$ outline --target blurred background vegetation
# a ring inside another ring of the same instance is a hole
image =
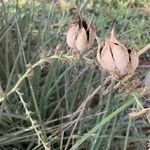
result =
[[[143,109],[143,96],[138,93],[142,90],[141,82],[146,70],[138,68],[134,79],[125,85],[127,88],[121,87],[116,92],[112,84],[108,94],[104,96],[104,82],[107,76],[96,67],[88,63],[84,60],[75,60],[68,51],[68,47],[65,40],[66,31],[69,24],[76,16],[76,6],[79,6],[85,19],[90,21],[94,15],[93,23],[100,38],[104,40],[107,35],[111,30],[114,23],[116,26],[116,36],[130,47],[139,50],[150,42],[150,0],[53,0],[0,0],[0,83],[2,88],[0,92],[0,97],[4,96],[4,100],[0,102],[0,150],[41,150],[45,149],[60,150],[65,150],[69,149],[79,141],[81,146],[75,149],[104,150],[147,150],[150,137],[149,119],[146,116],[133,119],[128,116],[131,111],[142,107]],[[146,63],[150,61],[150,54],[147,52],[140,57],[140,64]],[[33,65],[38,63],[42,59],[48,59],[58,55],[58,59],[53,59],[39,64],[33,69]],[[14,88],[20,79],[23,79],[17,88],[7,98],[7,93]],[[128,103],[131,99],[136,99],[129,108],[124,107],[118,108]],[[101,88],[93,96],[92,93],[101,84]],[[92,52],[96,53],[97,46],[96,42]],[[32,70],[24,78],[24,74],[30,69]],[[89,133],[89,138],[84,138],[85,133]],[[97,126],[96,132],[89,132]],[[114,116],[113,119],[109,118],[105,119],[109,115]],[[144,99],[148,99],[150,95],[146,95]],[[120,111],[119,115],[115,110]]]

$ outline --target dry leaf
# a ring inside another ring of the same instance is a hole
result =
[[[144,114],[149,113],[150,113],[150,108],[146,108],[135,112],[133,112],[128,115],[131,117],[135,117],[133,118],[138,117],[139,117]]]

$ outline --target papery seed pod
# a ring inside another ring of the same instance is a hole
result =
[[[69,27],[68,31],[67,32],[66,40],[69,47],[73,49],[75,49],[75,42],[78,34],[79,26],[79,21],[74,21]]]
[[[96,33],[95,30],[91,24],[92,23],[87,23],[81,16],[79,13],[78,18],[78,19],[72,23],[69,27],[68,32],[67,30],[66,40],[69,47],[74,50],[80,52],[84,52],[86,50],[90,49],[92,46],[94,42]]]
[[[97,54],[98,61],[103,69],[107,70],[108,71],[113,74],[116,73],[121,76],[126,74],[128,70],[127,66],[128,66],[129,61],[129,57],[128,52],[126,47],[115,38],[114,33],[114,28],[111,33],[111,34],[110,38],[107,38],[103,47],[101,47],[100,53]],[[99,55],[101,56],[98,56]]]
[[[102,46],[98,48],[97,55],[97,59],[101,66],[103,68],[107,70],[112,73],[114,72],[116,67],[112,56],[111,53],[110,47],[109,44],[109,39],[106,39],[105,44]]]
[[[116,64],[116,69],[119,74],[122,75],[126,74],[128,69],[127,68],[128,63],[129,59],[127,48],[115,38],[114,34],[114,30],[112,30],[110,41],[110,47],[112,51],[112,56],[114,60],[115,66]]]
[[[78,33],[77,38],[75,41],[75,47],[78,51],[82,51],[81,52],[86,50],[88,46],[87,39],[87,34],[85,28],[81,28]]]
[[[136,50],[134,50],[128,49],[129,59],[129,69],[128,73],[129,73],[133,74],[138,66],[139,62],[139,56]]]

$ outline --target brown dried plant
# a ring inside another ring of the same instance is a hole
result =
[[[82,53],[87,50],[89,50],[92,46],[94,42],[96,34],[94,27],[93,27],[91,22],[87,23],[83,17],[81,15],[79,11],[78,10],[78,15],[77,19],[70,24],[67,32],[66,39],[68,45],[71,49],[72,50],[78,53]]]
[[[114,33],[114,29],[113,27],[110,38],[106,38],[106,40],[104,44],[98,47],[97,54],[97,58],[98,62],[103,69],[108,71],[110,74],[122,76],[127,74],[134,73],[134,72],[138,65],[139,59],[137,52],[134,50],[129,49],[123,44],[115,38]]]

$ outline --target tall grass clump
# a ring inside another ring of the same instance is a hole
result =
[[[75,5],[79,5],[85,18],[90,20],[94,16],[93,24],[94,24],[98,35],[104,40],[106,34],[111,28],[116,23],[117,36],[134,48],[138,50],[142,48],[150,42],[150,34],[149,30],[150,22],[150,13],[144,10],[149,7],[149,0],[139,1],[113,1],[109,0],[105,1],[100,0],[86,1],[57,1],[53,0],[49,1],[43,0],[13,0],[9,1],[1,0],[0,5],[0,101],[0,149],[5,150],[13,149],[24,150],[47,150],[52,149],[69,150],[87,149],[94,150],[112,150],[116,149],[121,150],[142,150],[147,149],[147,144],[150,137],[148,133],[149,123],[149,119],[146,117],[131,118],[128,114],[134,110],[143,109],[143,105],[142,100],[144,95],[141,91],[143,87],[138,85],[129,92],[127,84],[137,81],[140,82],[143,74],[141,70],[137,69],[136,73],[131,82],[118,81],[119,88],[115,90],[116,82],[110,81],[108,76],[97,67],[95,58],[96,50],[96,43],[94,46],[91,53],[85,54],[80,58],[70,52],[65,40],[67,27],[72,18],[76,16],[75,11]],[[149,53],[144,54],[145,59],[149,59]]]

